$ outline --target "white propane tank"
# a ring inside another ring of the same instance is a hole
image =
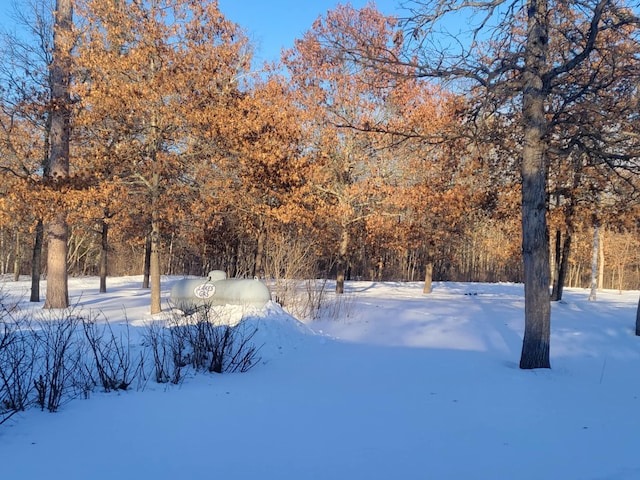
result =
[[[225,271],[215,270],[210,272],[206,278],[194,279],[181,279],[171,288],[170,298],[175,307],[187,314],[194,312],[198,308],[215,305],[244,305],[263,308],[271,298],[268,288],[260,280],[248,279],[227,279]]]

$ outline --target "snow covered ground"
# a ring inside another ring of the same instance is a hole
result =
[[[596,302],[587,302],[587,290],[566,289],[564,302],[552,306],[552,370],[520,371],[518,365],[523,327],[523,286],[514,284],[436,283],[432,295],[422,295],[422,284],[350,282],[340,318],[301,324],[272,303],[252,320],[259,326],[256,343],[263,343],[261,364],[244,374],[197,374],[177,386],[148,383],[123,393],[93,393],[90,398],[73,400],[54,414],[31,409],[0,425],[0,478],[8,480],[205,479],[352,480],[356,479],[603,480],[640,479],[640,339],[632,334],[639,292],[601,292]],[[100,310],[117,329],[127,316],[135,337],[148,321],[149,292],[140,288],[141,277],[109,279],[109,294],[97,294],[97,278],[70,279],[71,294],[81,308]],[[28,298],[28,282],[5,282],[3,291]],[[176,278],[163,279],[163,288],[167,293]]]

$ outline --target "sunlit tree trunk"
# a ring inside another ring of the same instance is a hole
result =
[[[160,261],[160,232],[158,214],[158,202],[159,174],[154,174],[152,198],[152,202],[150,246],[150,254],[149,271],[151,295],[151,299],[150,314],[161,313],[161,284]]]
[[[426,264],[425,269],[425,277],[424,282],[423,293],[428,294],[432,292],[433,265],[433,263],[430,259]]]
[[[47,283],[46,296],[44,308],[65,308],[69,306],[68,292],[67,257],[67,242],[69,232],[65,214],[58,214],[55,219],[49,222],[47,226]]]
[[[528,6],[527,38],[524,55],[525,64],[523,74],[523,121],[524,141],[521,170],[522,178],[522,215],[524,284],[525,296],[525,329],[520,364],[521,369],[550,368],[549,350],[550,346],[550,296],[549,291],[550,281],[549,238],[546,217],[546,187],[548,166],[545,141],[547,130],[545,104],[547,87],[544,82],[542,73],[546,65],[548,50],[548,8],[546,0],[530,0]]]
[[[67,178],[69,174],[70,109],[69,85],[70,81],[70,59],[72,20],[72,0],[57,0],[54,33],[53,60],[51,71],[51,98],[52,104],[50,141],[51,149],[49,157],[49,174],[55,182]],[[59,210],[47,224],[47,288],[45,304],[45,308],[65,308],[69,306],[68,291],[67,262],[67,243],[69,231],[66,219],[66,212],[59,207]]]
[[[151,305],[150,310],[151,314],[155,314],[161,312],[161,297],[160,293],[161,289],[160,261],[159,254],[159,232],[158,223],[155,219],[152,223],[152,231],[150,236],[151,240],[150,257],[150,273]]]

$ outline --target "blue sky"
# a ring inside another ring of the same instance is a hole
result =
[[[256,57],[260,60],[275,60],[279,58],[281,48],[291,48],[296,38],[300,38],[311,26],[314,20],[319,16],[334,8],[340,3],[349,3],[356,8],[361,8],[370,2],[366,0],[337,1],[333,0],[219,0],[220,10],[231,20],[244,27],[256,46]],[[374,3],[381,12],[387,14],[400,14],[397,0],[379,0]]]
[[[336,0],[219,0],[220,10],[231,20],[239,24],[246,30],[256,47],[256,60],[277,60],[282,47],[289,48],[293,45],[294,39],[299,38],[310,28],[314,20],[319,16],[334,8],[340,3],[349,3],[356,8],[361,8],[367,4],[368,0],[344,0],[340,2]],[[11,26],[10,16],[13,11],[14,0],[0,0],[0,27],[6,28]],[[400,13],[397,0],[379,0],[374,2],[379,10],[386,14]],[[17,0],[18,5],[25,0]]]

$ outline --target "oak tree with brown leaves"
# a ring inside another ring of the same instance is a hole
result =
[[[144,3],[123,1],[106,2],[87,0],[82,11],[84,31],[77,53],[78,71],[87,73],[77,92],[84,104],[85,114],[93,118],[85,123],[101,126],[100,134],[111,139],[108,154],[103,157],[115,171],[112,175],[137,194],[133,206],[141,228],[145,229],[149,239],[150,255],[151,314],[161,311],[160,284],[160,247],[162,228],[183,209],[189,209],[188,203],[177,200],[197,186],[199,179],[189,176],[188,164],[194,159],[201,159],[202,145],[195,141],[211,134],[209,145],[216,143],[215,133],[219,124],[228,120],[228,105],[236,93],[241,76],[248,70],[250,57],[246,39],[236,25],[225,19],[214,2],[156,0]],[[209,160],[215,161],[215,156],[209,152]]]
[[[512,3],[497,1],[485,2],[435,0],[425,2],[409,1],[410,13],[406,25],[409,35],[405,35],[408,57],[395,59],[400,63],[409,63],[416,66],[420,75],[457,81],[460,88],[475,86],[482,95],[483,114],[499,115],[515,104],[519,111],[523,144],[521,154],[523,258],[525,291],[525,328],[520,368],[549,368],[550,320],[549,287],[550,283],[549,238],[546,219],[550,140],[555,118],[566,112],[568,107],[589,96],[596,101],[609,86],[601,79],[608,74],[597,69],[563,102],[555,104],[554,99],[574,83],[574,73],[583,66],[593,64],[608,46],[597,41],[611,31],[624,31],[632,37],[637,38],[636,19],[623,3],[612,0],[597,0],[570,4],[545,0],[534,0]],[[452,16],[459,13],[470,30],[458,34],[459,41],[455,41],[451,35],[442,40],[447,31],[440,26]],[[380,57],[369,49],[362,57],[368,58]]]
[[[388,152],[398,140],[392,132],[404,130],[396,125],[403,116],[393,101],[396,94],[404,88],[403,83],[409,81],[407,76],[391,74],[379,69],[364,66],[346,52],[370,44],[382,49],[393,48],[395,22],[380,13],[371,5],[357,11],[350,6],[339,6],[316,20],[312,27],[283,58],[295,89],[295,101],[309,113],[309,119],[305,124],[312,168],[307,179],[313,187],[317,199],[316,213],[321,225],[321,230],[330,236],[330,250],[335,258],[336,292],[343,293],[345,280],[352,255],[354,235],[363,230],[368,219],[381,214],[382,203],[389,194],[389,184],[385,182],[393,163],[393,154]],[[361,32],[361,37],[352,36],[353,31]]]

